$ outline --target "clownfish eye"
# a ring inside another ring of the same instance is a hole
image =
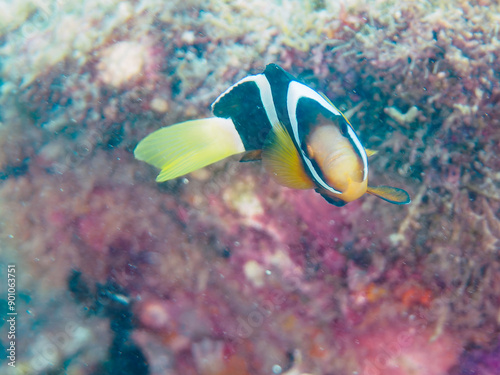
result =
[[[338,121],[340,121],[339,127],[341,135],[347,138],[348,136],[348,125],[344,118],[338,118]]]

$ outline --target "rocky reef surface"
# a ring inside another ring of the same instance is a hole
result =
[[[0,274],[5,280],[6,264],[17,264],[17,363],[11,374],[188,374],[213,375],[234,374],[488,375],[500,373],[500,102],[500,7],[496,1],[366,1],[156,0],[120,1],[0,0],[0,248]],[[159,127],[192,118],[210,116],[209,105],[225,88],[248,74],[259,72],[273,61],[329,97],[349,118],[366,146],[380,151],[371,162],[372,182],[405,187],[414,201],[408,206],[394,206],[370,196],[336,209],[312,191],[292,191],[274,184],[259,163],[226,161],[158,186],[154,181],[156,171],[133,158],[132,150],[140,139]],[[7,325],[2,314],[2,336]]]

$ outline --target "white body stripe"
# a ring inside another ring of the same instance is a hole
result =
[[[300,145],[298,125],[296,114],[298,101],[303,97],[309,98],[317,102],[327,110],[337,116],[341,116],[341,113],[322,96],[318,93],[309,87],[296,81],[291,81],[288,87],[287,96],[287,102],[288,114],[294,138],[297,145]],[[253,82],[257,85],[264,108],[272,127],[274,127],[280,122],[277,114],[270,84],[264,73],[245,77],[224,91],[212,104],[212,110],[222,97],[228,94],[231,90],[240,85],[247,82]],[[329,186],[319,175],[312,164],[310,160],[301,148],[299,148],[303,159],[308,169],[317,183],[326,190],[336,194],[342,194],[342,192],[336,190]],[[363,181],[367,179],[368,167],[367,156],[365,151],[351,126],[346,123],[348,135],[358,149],[362,159],[364,169],[363,174]]]
[[[213,102],[212,106],[212,110],[219,100],[228,93],[234,88],[239,85],[246,82],[255,82],[259,90],[262,102],[266,113],[273,128],[279,122],[274,102],[270,85],[267,79],[264,74],[258,74],[245,77],[230,87],[226,90]]]
[[[298,125],[296,114],[298,101],[303,97],[309,98],[317,102],[326,109],[338,117],[342,114],[323,97],[318,93],[309,87],[296,81],[292,81],[289,85],[287,96],[287,101],[288,113],[294,137],[298,146],[300,143]],[[363,181],[366,180],[368,172],[368,165],[367,156],[365,151],[351,126],[347,123],[348,134],[358,149],[362,159],[363,165]],[[312,174],[318,183],[325,189],[336,194],[342,194],[342,193],[332,188],[318,175],[309,159],[302,149],[300,149],[304,160]]]

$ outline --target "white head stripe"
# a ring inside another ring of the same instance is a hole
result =
[[[302,97],[308,97],[319,102],[324,108],[330,109],[328,104],[324,98],[316,92],[308,87],[293,80],[289,85],[287,97],[287,101],[288,113],[294,138],[298,146],[301,143],[299,137],[298,124],[296,114],[298,100]],[[341,192],[336,190],[331,187],[320,177],[309,159],[301,148],[299,148],[302,155],[302,158],[306,164],[310,172],[319,185],[326,190],[336,194],[342,194]],[[333,113],[340,115],[336,110],[337,113]]]
[[[357,136],[352,128],[348,123],[347,125],[348,133],[350,138],[354,143],[358,149],[362,159],[363,165],[363,181],[366,180],[368,172],[368,162],[366,152],[360,142]]]
[[[297,144],[300,145],[297,117],[296,118],[297,105],[300,98],[304,97],[309,98],[317,102],[326,109],[337,116],[341,116],[341,113],[324,98],[318,93],[309,87],[296,81],[292,81],[289,85],[287,97],[287,102],[288,112],[293,134]],[[348,134],[358,149],[362,159],[364,169],[363,180],[367,178],[368,169],[367,156],[360,142],[351,126],[347,123]],[[340,194],[342,193],[329,186],[316,172],[311,162],[302,149],[301,151],[303,158],[315,180],[325,189],[336,194]]]

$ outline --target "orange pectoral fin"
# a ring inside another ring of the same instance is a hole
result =
[[[310,189],[315,187],[314,182],[309,177],[304,169],[298,152],[293,142],[283,124],[275,124],[264,145],[262,156],[263,164],[265,168],[275,181],[284,186],[296,189]]]
[[[405,204],[409,204],[411,201],[409,194],[405,190],[393,187],[388,186],[384,186],[370,187],[367,188],[367,192],[380,198],[391,203],[400,205]]]

